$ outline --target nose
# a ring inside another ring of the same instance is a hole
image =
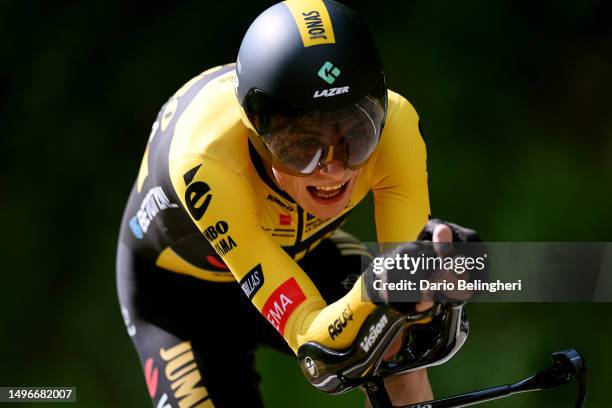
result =
[[[320,171],[322,174],[332,178],[339,179],[343,178],[347,169],[346,169],[344,165],[341,161],[337,160],[333,160],[323,164],[323,165]]]

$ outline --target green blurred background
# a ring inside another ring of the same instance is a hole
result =
[[[136,355],[124,328],[115,296],[114,252],[121,213],[138,168],[151,125],[161,104],[183,83],[204,69],[234,60],[242,36],[252,19],[273,2],[115,2],[67,2],[0,1],[0,84],[0,206],[2,261],[0,332],[0,385],[77,385],[79,407],[144,407],[151,406]],[[609,241],[611,227],[612,131],[612,8],[610,2],[589,0],[543,2],[478,0],[470,2],[399,1],[395,2],[347,1],[368,23],[381,49],[391,88],[409,98],[421,116],[429,155],[430,191],[433,215],[474,227],[489,241]],[[586,354],[590,377],[589,407],[609,406],[612,329],[610,304],[470,304],[472,332],[463,350],[448,364],[429,370],[435,393],[441,396],[518,379],[549,362],[549,352],[575,345]],[[363,396],[357,391],[338,397],[321,394],[308,385],[293,360],[264,349],[257,356],[268,406],[362,407]],[[491,407],[570,407],[573,388],[490,403]],[[366,203],[353,217],[348,228],[365,240],[374,238],[370,204]],[[240,388],[226,371],[228,387]]]

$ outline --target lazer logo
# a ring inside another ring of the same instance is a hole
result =
[[[192,182],[195,175],[201,166],[201,164],[193,168],[183,175],[184,182],[187,187],[184,197],[187,208],[193,218],[197,221],[201,219],[209,205],[212,198],[209,185],[201,181]]]
[[[303,12],[302,14],[308,35],[310,40],[321,39],[327,40],[326,32],[323,21],[319,12],[315,10],[311,10],[313,11]]]
[[[316,90],[313,96],[313,98],[325,97],[330,97],[346,93],[350,92],[349,91],[349,86],[344,86],[346,87],[334,88],[327,89],[321,90]]]
[[[283,335],[285,326],[290,316],[297,307],[306,300],[306,297],[294,278],[290,278],[278,287],[270,296],[265,303],[261,312],[272,325]]]
[[[339,336],[342,332],[344,328],[348,325],[349,321],[353,321],[353,313],[349,305],[347,304],[345,309],[343,310],[341,315],[336,319],[335,319],[333,323],[328,326],[328,331],[332,340],[335,340],[335,337]]]
[[[339,68],[335,67],[330,61],[326,61],[323,65],[318,72],[318,76],[330,85],[334,83],[337,78],[339,77],[341,72]]]
[[[382,332],[384,328],[388,323],[388,319],[386,315],[383,315],[376,324],[370,326],[368,335],[364,339],[360,344],[361,348],[367,353],[371,347],[376,341]]]
[[[186,341],[178,344],[168,349],[160,349],[160,356],[166,363],[164,371],[165,377],[170,383],[170,387],[174,392],[174,396],[180,407],[184,407],[207,406],[203,403],[209,399],[207,388],[200,384],[202,379],[196,364],[190,342]]]
[[[239,283],[243,291],[249,299],[252,299],[259,289],[263,286],[264,282],[264,277],[262,269],[261,264],[259,264],[249,271]]]
[[[411,405],[405,408],[432,408],[432,405],[428,403],[424,403],[426,404],[421,404]]]

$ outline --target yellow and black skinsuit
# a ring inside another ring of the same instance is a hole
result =
[[[168,407],[259,406],[258,378],[253,366],[253,351],[259,343],[294,352],[306,341],[315,341],[338,351],[351,345],[362,322],[377,306],[361,300],[361,281],[356,279],[364,265],[365,246],[337,228],[371,189],[374,195],[377,236],[380,243],[413,241],[429,217],[425,146],[418,129],[418,117],[412,106],[401,96],[389,90],[388,115],[379,145],[359,176],[348,205],[336,218],[320,219],[303,210],[269,178],[262,161],[250,143],[234,91],[234,64],[207,70],[184,85],[163,106],[153,126],[138,175],[123,217],[117,260],[118,290],[123,316],[142,363],[148,388],[155,406]],[[349,310],[351,317],[340,330],[332,330],[333,322]]]

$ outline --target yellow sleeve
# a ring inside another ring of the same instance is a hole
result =
[[[220,163],[200,155],[184,155],[170,163],[171,180],[184,208],[188,211],[195,224],[226,264],[246,294],[264,317],[276,328],[295,352],[303,342],[313,340],[333,348],[342,349],[350,345],[363,321],[375,307],[371,302],[361,303],[361,285],[356,285],[346,296],[331,305],[327,306],[316,287],[295,261],[262,230],[259,220],[259,213],[253,190],[244,177]],[[339,336],[332,338],[328,333],[328,326],[348,309],[351,314],[351,321]]]
[[[372,181],[375,206],[375,214],[378,242],[386,243],[414,241],[421,230],[429,219],[430,212],[427,177],[425,144],[420,134],[418,125],[419,117],[414,109],[407,100],[397,94],[390,92],[390,108],[388,117],[376,157]]]

